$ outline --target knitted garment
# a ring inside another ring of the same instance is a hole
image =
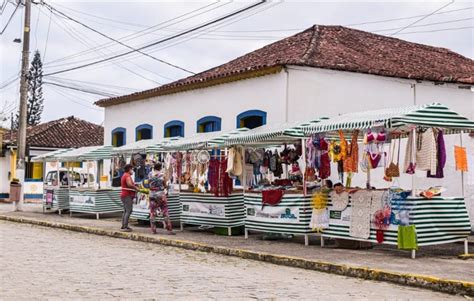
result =
[[[437,167],[437,148],[435,136],[432,128],[428,128],[425,132],[418,134],[417,140],[417,144],[416,161],[417,169],[422,170],[429,171],[432,173],[436,173]]]
[[[312,216],[310,222],[310,226],[313,231],[315,231],[319,232],[329,227],[329,211],[327,208],[323,209],[317,209],[313,208],[312,211]]]
[[[467,148],[455,145],[454,147],[455,151],[455,162],[456,170],[459,171],[467,172],[468,170],[467,154],[466,149]]]
[[[351,198],[352,210],[351,214],[350,235],[357,238],[368,239],[370,235],[370,223],[371,215],[370,215],[372,199],[372,195],[371,191],[363,190],[359,190],[352,194]]]
[[[331,191],[330,195],[330,199],[332,204],[332,209],[337,211],[341,211],[345,210],[349,202],[349,196],[348,192],[345,192],[345,191],[339,194],[334,191]]]
[[[233,184],[231,179],[226,171],[227,167],[227,158],[220,161],[218,159],[212,158],[209,163],[208,180],[211,187],[211,192],[217,197],[222,196],[227,197],[232,192]]]

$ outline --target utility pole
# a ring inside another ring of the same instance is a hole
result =
[[[20,199],[19,203],[15,205],[15,210],[21,210],[23,202],[24,196],[25,164],[26,150],[26,138],[27,116],[27,105],[28,83],[29,52],[30,36],[31,3],[31,0],[24,0],[25,10],[23,39],[22,62],[20,84],[20,97],[19,120],[19,124],[17,140],[18,151],[17,158],[17,172],[16,176],[22,184]]]

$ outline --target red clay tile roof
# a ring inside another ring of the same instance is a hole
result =
[[[104,139],[104,131],[103,127],[74,117],[73,115],[69,117],[60,119],[44,123],[27,128],[27,145],[29,146],[59,148],[75,148],[89,146],[103,145]],[[10,131],[6,131],[4,139],[6,143],[16,143],[16,132],[13,132],[13,139],[12,141]]]
[[[193,89],[200,88],[221,83],[223,78],[239,76],[236,80],[251,76],[253,72],[277,66],[295,65],[362,73],[401,78],[467,84],[474,84],[474,61],[447,49],[414,43],[398,39],[340,26],[323,26],[315,25],[307,30],[271,44],[235,59],[227,63],[192,76],[155,88],[131,94],[97,101],[96,105],[104,107],[126,102]]]

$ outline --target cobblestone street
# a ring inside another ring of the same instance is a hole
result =
[[[144,243],[6,222],[0,222],[1,268],[0,299],[5,300],[34,299],[61,299],[84,298],[93,299],[116,298],[141,299],[230,299],[331,299],[336,300],[347,299],[407,299],[440,300],[462,298],[420,289],[357,279],[230,257]]]

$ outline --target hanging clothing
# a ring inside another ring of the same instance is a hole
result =
[[[310,227],[313,231],[320,232],[325,229],[329,228],[329,211],[327,208],[321,209],[317,209],[313,208],[312,211],[312,216],[310,222]]]
[[[320,155],[320,160],[319,158],[320,163],[319,170],[319,177],[322,179],[330,178],[329,177],[331,173],[330,159],[328,149],[329,151],[329,146],[325,139],[323,137],[319,139]]]
[[[436,173],[437,167],[437,154],[436,141],[434,133],[432,128],[429,128],[424,131],[420,131],[417,136],[417,146],[416,159],[417,169],[422,170],[429,171],[432,173]]]
[[[458,171],[467,172],[468,170],[468,166],[466,149],[467,148],[455,145],[454,147],[455,151],[455,162],[456,170]]]
[[[262,193],[262,209],[264,205],[268,205],[275,206],[279,204],[284,194],[284,191],[280,189],[271,189],[267,190],[263,190]]]
[[[415,143],[415,131],[411,130],[408,136],[405,154],[404,167],[404,172],[408,174],[413,174],[415,173],[416,165],[416,158],[414,149]]]
[[[436,139],[437,147],[437,164],[436,173],[434,173],[434,174],[430,171],[427,172],[427,177],[434,178],[443,178],[444,174],[443,170],[445,166],[446,162],[446,151],[444,138],[442,130],[438,130]]]
[[[243,153],[243,148],[238,146],[236,146],[229,149],[227,164],[226,172],[234,176],[241,176],[243,172],[243,159],[242,161]]]
[[[397,239],[398,247],[399,249],[412,250],[418,250],[417,238],[416,229],[415,225],[411,225],[409,226],[398,226],[398,235]]]
[[[357,173],[358,171],[359,150],[358,141],[359,130],[354,130],[352,134],[351,143],[348,145],[347,150],[346,158],[344,161],[344,172],[348,172]]]
[[[219,160],[215,158],[212,158],[209,163],[208,180],[211,187],[211,192],[217,197],[222,196],[227,197],[232,191],[233,186],[233,182],[229,175],[226,171],[227,167],[227,159]]]
[[[370,213],[371,209],[372,196],[371,191],[365,190],[359,190],[352,194],[351,199],[352,212],[351,213],[350,236],[364,239],[368,239],[370,235],[370,222],[371,217]]]

